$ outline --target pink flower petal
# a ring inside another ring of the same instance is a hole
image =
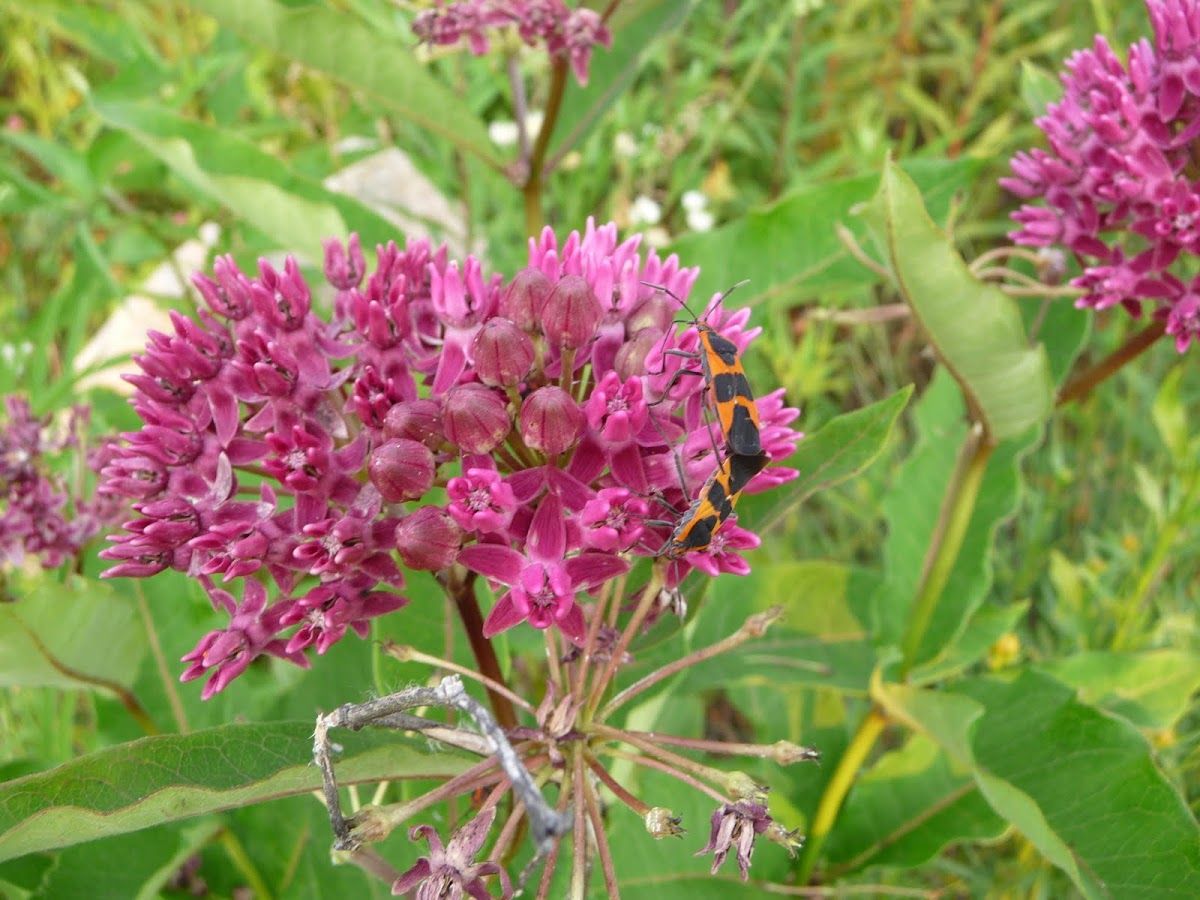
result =
[[[526,563],[525,557],[510,547],[493,544],[481,545],[477,544],[463,548],[458,554],[458,562],[466,567],[495,581],[509,585],[518,583],[522,569]]]

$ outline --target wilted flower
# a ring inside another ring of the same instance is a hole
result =
[[[747,880],[756,837],[766,832],[772,821],[765,805],[744,799],[732,804],[721,805],[712,815],[709,842],[696,856],[712,852],[714,856],[711,872],[715,874],[724,862],[730,850],[734,849],[742,881]]]
[[[1070,283],[1087,291],[1076,305],[1100,309],[1119,304],[1136,316],[1148,302],[1182,353],[1200,332],[1200,283],[1187,259],[1200,253],[1200,186],[1192,177],[1192,162],[1200,132],[1200,4],[1195,0],[1146,0],[1155,42],[1144,39],[1130,47],[1127,64],[1117,56],[1102,35],[1096,36],[1092,49],[1076,51],[1066,62],[1063,99],[1047,106],[1047,114],[1035,121],[1047,137],[1051,149],[1018,153],[1012,161],[1013,176],[1000,183],[1022,199],[1042,198],[1044,206],[1023,206],[1013,217],[1022,226],[1010,236],[1018,243],[1041,247],[1060,245],[1073,251],[1084,272]]]
[[[435,829],[428,825],[419,825],[410,830],[410,840],[425,839],[429,845],[429,855],[420,859],[392,884],[392,895],[403,895],[416,888],[415,900],[459,900],[466,896],[481,900],[492,900],[483,878],[498,874],[501,884],[501,898],[511,897],[512,891],[507,874],[499,864],[492,862],[475,863],[475,858],[486,839],[488,831],[496,816],[495,806],[478,812],[473,819],[459,829],[444,847]]]

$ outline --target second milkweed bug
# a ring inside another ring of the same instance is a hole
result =
[[[760,433],[761,426],[757,407],[741,362],[738,347],[693,313],[683,300],[661,285],[648,285],[664,292],[678,303],[693,316],[693,325],[697,330],[701,346],[700,358],[703,376],[710,393],[719,424],[731,454],[746,457],[755,457],[762,452]],[[717,300],[718,304],[744,281],[723,293]],[[665,351],[690,356],[681,351]]]
[[[711,545],[714,534],[733,512],[740,493],[753,478],[768,464],[770,458],[765,452],[749,456],[732,454],[724,459],[702,488],[697,498],[677,525],[658,555],[672,560],[677,559],[689,552],[703,550]]]

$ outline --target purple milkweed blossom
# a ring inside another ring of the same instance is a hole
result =
[[[32,557],[44,568],[56,568],[75,556],[88,541],[120,518],[124,511],[123,503],[102,495],[85,501],[80,493],[73,498],[64,480],[51,469],[52,458],[83,452],[80,440],[89,416],[88,408],[76,405],[58,428],[50,416],[36,417],[28,400],[15,394],[4,397],[5,420],[0,426],[0,562],[19,566]],[[97,472],[109,462],[112,446],[104,443],[85,454],[86,468]]]
[[[1011,163],[1013,174],[1000,184],[1023,199],[1041,198],[1045,206],[1024,206],[1012,216],[1022,226],[1009,236],[1018,243],[1040,247],[1062,245],[1074,253],[1084,271],[1070,283],[1086,292],[1076,303],[1081,307],[1101,309],[1119,304],[1137,317],[1148,303],[1155,318],[1163,321],[1181,353],[1200,335],[1197,307],[1200,284],[1192,275],[1193,259],[1200,251],[1200,184],[1193,176],[1193,161],[1200,132],[1200,3],[1195,0],[1145,0],[1155,40],[1143,39],[1130,47],[1127,64],[1118,57],[1103,36],[1096,36],[1092,49],[1079,50],[1068,59],[1063,75],[1064,97],[1035,122],[1046,135],[1051,149],[1018,153]]]
[[[454,45],[465,39],[474,56],[485,55],[490,50],[489,33],[504,28],[512,28],[528,47],[542,46],[552,57],[566,59],[580,84],[587,85],[588,68],[593,48],[598,45],[611,49],[612,35],[599,14],[588,8],[571,9],[561,0],[464,0],[453,2],[438,1],[434,8],[421,12],[412,23],[413,32],[423,41],[440,46]]]
[[[630,570],[633,557],[656,557],[698,489],[717,467],[722,439],[701,377],[675,377],[681,367],[700,367],[664,351],[698,346],[694,326],[677,335],[671,320],[679,305],[647,282],[685,299],[699,271],[639,250],[640,237],[619,241],[615,225],[589,226],[560,243],[549,228],[529,243],[529,265],[507,283],[470,256],[460,264],[424,240],[378,247],[375,269],[368,273],[357,239],[326,249],[326,278],[336,292],[328,313],[291,259],[280,270],[263,261],[251,276],[225,256],[194,282],[205,304],[196,317],[174,316],[174,335],[151,334],[131,401],[145,424],[108,455],[103,493],[132,503],[136,514],[101,555],[115,563],[106,576],[145,577],[172,568],[199,580],[228,624],[206,636],[187,657],[186,680],[208,674],[205,697],[223,689],[262,653],[305,666],[309,647],[322,655],[349,631],[365,637],[371,619],[404,608],[405,572],[465,567],[487,578],[499,595],[485,622],[488,637],[524,622],[580,642],[588,625],[585,595]],[[757,537],[729,521],[708,545],[671,562],[666,587],[673,588],[692,570],[743,574],[749,570],[739,551],[758,545]],[[798,414],[776,390],[759,400],[764,451],[776,461],[789,457],[801,435],[789,426]],[[743,311],[727,314],[718,303],[708,316],[710,325],[743,350],[756,334]],[[748,494],[796,477],[796,471],[772,465],[750,481]]]

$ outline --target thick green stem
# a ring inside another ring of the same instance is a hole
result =
[[[994,446],[986,437],[981,427],[976,425],[972,429],[960,452],[959,461],[946,493],[935,531],[932,537],[920,583],[908,617],[908,627],[902,642],[902,659],[899,672],[901,678],[905,677],[914,665],[935,610],[958,556],[974,511],[983,477]]]
[[[542,124],[530,156],[526,180],[522,188],[527,234],[536,236],[543,227],[544,221],[542,206],[542,182],[551,138],[560,112],[568,75],[568,64],[561,59],[552,64],[550,89]]]
[[[845,798],[853,784],[858,772],[888,722],[879,710],[872,709],[864,719],[839,761],[832,777],[825,790],[809,828],[799,867],[798,884],[807,885],[824,844],[835,823]]]

